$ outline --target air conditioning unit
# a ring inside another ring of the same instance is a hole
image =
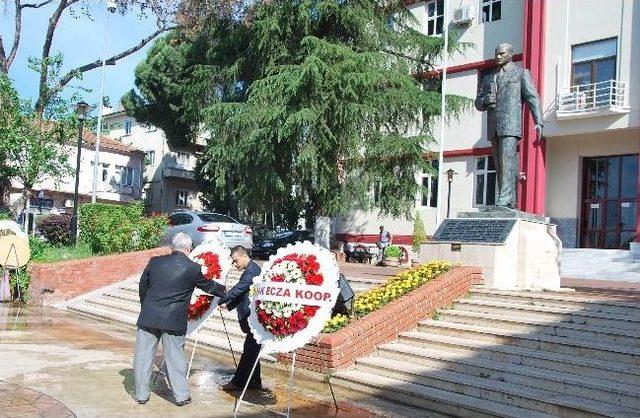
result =
[[[461,7],[454,9],[453,19],[453,23],[457,25],[471,25],[475,17],[475,8],[471,5],[465,5]]]

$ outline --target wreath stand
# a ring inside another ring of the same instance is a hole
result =
[[[0,252],[4,257],[3,261],[0,258],[0,269],[3,275],[11,271],[16,271],[20,268],[26,265],[30,257],[30,253],[29,246],[27,241],[15,235],[10,235],[0,238]],[[19,281],[16,280],[16,286],[18,298],[19,301],[22,296],[22,290]],[[12,330],[15,330],[21,309],[19,305]]]
[[[292,400],[294,376],[297,350],[294,350],[292,356],[292,361],[290,369],[290,373],[288,389],[288,395],[287,410],[286,414],[277,412],[280,415],[285,416],[288,418],[290,417],[290,413]],[[240,396],[237,400],[234,411],[234,418],[236,417],[239,410],[240,406],[243,402],[244,395],[245,395],[252,377],[262,354],[265,350],[263,346],[259,352],[256,360],[254,363],[246,383]]]

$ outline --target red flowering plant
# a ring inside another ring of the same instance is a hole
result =
[[[229,250],[218,244],[202,244],[193,250],[191,254],[191,259],[200,265],[203,276],[208,280],[223,280],[227,273],[231,267],[231,260],[229,254]],[[211,307],[211,303],[214,297],[196,290],[192,296],[190,304],[188,308],[188,321],[198,321]]]
[[[278,338],[283,338],[294,334],[306,328],[310,320],[316,313],[319,307],[315,306],[281,302],[256,300],[255,305],[258,322],[269,332]],[[268,271],[264,273],[263,281],[294,283],[305,284],[315,286],[321,286],[325,280],[320,272],[320,265],[315,255],[292,253],[275,260]]]

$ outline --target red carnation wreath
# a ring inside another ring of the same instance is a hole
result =
[[[316,313],[319,307],[313,306],[280,302],[256,300],[255,305],[258,322],[269,332],[278,338],[283,338],[294,334],[306,328],[310,320]],[[323,284],[324,278],[320,271],[320,265],[315,255],[292,253],[275,260],[269,270],[264,274],[263,281],[297,283],[318,286]]]
[[[218,254],[210,252],[203,252],[192,258],[194,261],[201,265],[201,269],[204,277],[209,280],[219,280],[222,269],[221,268]],[[205,312],[210,308],[213,297],[208,295],[198,295],[188,308],[188,320],[199,320]]]

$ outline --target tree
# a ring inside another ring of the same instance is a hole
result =
[[[67,174],[71,173],[71,168],[68,162],[68,151],[65,147],[73,136],[74,132],[74,120],[59,114],[57,120],[44,120],[38,115],[32,111],[29,103],[21,102],[17,94],[11,85],[6,75],[0,73],[0,96],[2,101],[0,127],[0,171],[3,171],[3,200],[8,204],[6,195],[11,185],[11,178],[16,180],[22,184],[22,196],[11,209],[14,214],[20,206],[26,210],[31,196],[33,186],[47,178],[57,181]]]
[[[328,244],[328,217],[358,207],[378,207],[381,212],[397,216],[408,215],[419,187],[414,178],[414,173],[432,169],[425,155],[432,140],[430,129],[433,118],[439,115],[440,93],[424,89],[411,74],[419,63],[424,68],[432,68],[434,62],[443,52],[443,39],[423,35],[414,29],[416,22],[400,1],[382,3],[372,0],[347,1],[327,0],[305,0],[296,2],[276,1],[255,8],[251,21],[249,50],[256,56],[263,57],[261,73],[251,84],[245,101],[216,103],[205,110],[205,123],[213,138],[206,156],[215,166],[215,175],[221,182],[232,166],[243,178],[242,182],[258,195],[268,197],[274,184],[284,191],[295,185],[300,186],[317,217],[316,236],[324,245]],[[448,100],[450,114],[458,113],[468,101],[452,95]],[[381,191],[378,201],[372,202],[371,191],[375,186]]]
[[[47,27],[40,57],[34,60],[40,73],[38,98],[35,104],[36,114],[42,115],[49,101],[64,89],[69,82],[86,72],[101,66],[102,60],[98,58],[72,69],[54,81],[50,80],[49,68],[56,54],[52,53],[52,46],[54,35],[62,16],[65,12],[90,16],[90,8],[91,2],[87,0],[43,0],[39,2],[31,3],[24,0],[15,0],[13,4],[14,20],[13,40],[9,49],[5,48],[4,41],[0,35],[0,72],[7,74],[17,54],[20,44],[22,33],[23,14],[26,10],[43,8],[53,5],[50,18]],[[115,62],[135,53],[162,33],[176,27],[175,19],[180,3],[173,0],[118,0],[118,12],[123,13],[131,11],[146,16],[150,14],[156,18],[157,26],[156,30],[130,47],[109,57],[108,61]],[[0,0],[8,5],[8,0]]]

